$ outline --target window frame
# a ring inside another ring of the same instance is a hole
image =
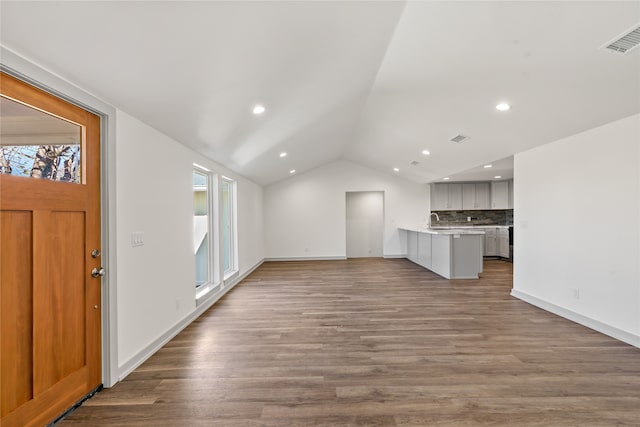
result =
[[[216,205],[217,195],[216,175],[210,170],[194,163],[192,169],[192,177],[195,173],[206,176],[207,196],[206,200],[207,214],[207,235],[206,237],[208,246],[207,263],[207,281],[198,286],[195,286],[196,306],[210,294],[210,293],[219,287],[221,283],[218,277],[216,257],[218,252],[216,231],[217,215]],[[195,259],[194,257],[194,272],[195,270]]]
[[[231,178],[225,176],[221,176],[219,194],[220,214],[220,267],[223,278],[223,281],[230,281],[238,275],[237,250],[237,221],[236,217],[237,207],[237,182]],[[229,189],[228,194],[229,199],[228,202],[229,210],[228,217],[230,222],[229,231],[229,250],[230,264],[228,269],[224,270],[224,253],[225,251],[223,239],[223,228],[226,224],[223,224],[223,203],[222,198],[224,194],[223,186],[226,183]]]

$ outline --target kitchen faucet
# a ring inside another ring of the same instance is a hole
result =
[[[427,228],[431,228],[431,218],[434,214],[437,220],[439,223],[440,219],[437,213],[433,212],[431,212],[428,219]]]

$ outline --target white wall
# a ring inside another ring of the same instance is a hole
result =
[[[263,224],[263,188],[255,183],[228,171],[225,175],[236,180],[237,184],[237,225],[238,245],[237,252],[239,271],[241,277],[257,264],[263,261],[265,257],[264,235]]]
[[[384,193],[376,191],[369,191],[367,192],[346,192],[346,254],[348,258],[361,257],[383,257],[384,221]]]
[[[373,170],[345,160],[340,160],[268,186],[264,190],[265,246],[266,259],[346,257],[345,193],[353,191],[383,191],[385,208],[384,241],[383,252],[385,256],[404,256],[406,251],[405,233],[400,233],[396,227],[404,225],[416,226],[424,223],[429,212],[429,191],[427,185],[414,183],[398,177]]]
[[[263,260],[264,252],[262,221],[262,188],[214,163],[122,111],[117,111],[116,130],[117,252],[117,313],[118,335],[118,367],[131,366],[144,355],[143,351],[196,309],[195,298],[193,240],[193,203],[192,174],[194,162],[237,181],[238,264],[241,275]],[[144,246],[131,247],[131,232],[144,232]]]
[[[640,345],[640,228],[640,115],[635,115],[516,155],[514,166],[515,202],[514,295],[636,345]]]

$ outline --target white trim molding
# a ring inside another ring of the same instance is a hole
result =
[[[628,332],[585,316],[528,294],[512,288],[511,295],[512,296],[537,307],[584,326],[611,337],[636,347],[640,347],[640,336]]]
[[[348,258],[345,256],[333,256],[329,257],[286,257],[278,258],[279,257],[272,258],[265,258],[264,261],[267,262],[295,261],[317,261],[340,260],[345,260]]]

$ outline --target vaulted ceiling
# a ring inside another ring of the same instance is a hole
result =
[[[157,2],[22,2],[0,2],[0,42],[6,48],[42,66],[201,153],[264,185],[289,177],[291,168],[300,173],[341,157],[418,182],[430,182],[501,159],[530,148],[640,112],[640,48],[626,55],[615,55],[598,48],[640,21],[640,1],[440,2],[361,1]],[[504,101],[513,106],[508,112],[496,111],[495,104]],[[458,145],[448,140],[459,133],[471,137]],[[266,106],[265,114],[251,114],[255,103]]]

